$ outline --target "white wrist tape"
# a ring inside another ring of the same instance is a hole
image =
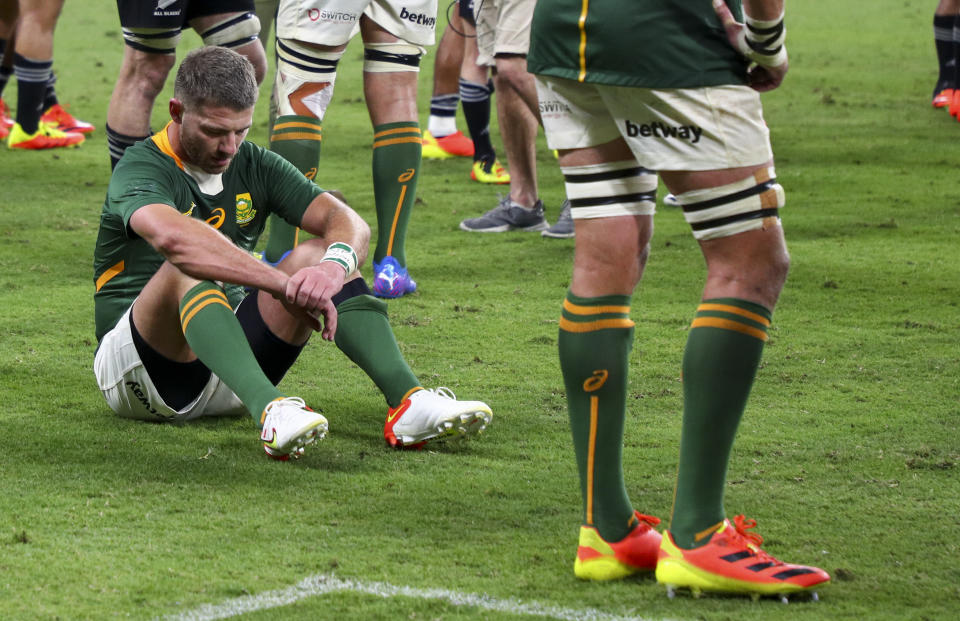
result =
[[[744,42],[747,48],[744,52],[748,58],[759,65],[770,67],[775,67],[781,65],[787,61],[787,55],[784,43],[786,31],[783,21],[785,13],[781,12],[779,16],[772,20],[764,20],[754,19],[749,16],[745,15]]]
[[[321,262],[327,261],[336,263],[345,269],[346,274],[349,275],[358,269],[358,259],[357,255],[351,246],[342,242],[334,242],[328,247]]]

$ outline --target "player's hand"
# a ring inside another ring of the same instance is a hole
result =
[[[322,338],[329,341],[334,339],[337,323],[337,312],[332,299],[341,289],[344,283],[345,274],[343,268],[333,262],[325,261],[313,266],[302,268],[292,275],[287,282],[286,293],[286,303],[300,310],[312,319],[309,323],[315,330],[320,331]],[[321,331],[320,324],[321,318],[323,326]]]
[[[762,92],[773,90],[781,84],[789,68],[785,51],[780,59],[757,53],[747,42],[747,25],[737,22],[724,0],[713,0],[713,7],[726,32],[727,38],[731,46],[751,62],[747,74],[748,84],[755,90]],[[773,59],[776,64],[769,64]]]

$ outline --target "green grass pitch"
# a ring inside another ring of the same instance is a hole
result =
[[[55,55],[59,94],[77,116],[97,124],[97,131],[76,151],[17,153],[0,146],[0,430],[0,619],[214,618],[273,619],[696,619],[744,621],[764,619],[953,619],[960,608],[960,307],[960,124],[928,104],[936,73],[930,0],[794,1],[786,7],[791,71],[781,89],[763,97],[787,204],[782,213],[793,263],[730,466],[726,510],[756,518],[768,551],[786,560],[823,566],[835,577],[816,603],[723,598],[671,599],[649,577],[612,584],[582,584],[572,577],[580,504],[556,349],[557,318],[569,279],[573,240],[544,240],[534,234],[473,235],[458,230],[457,223],[495,205],[498,189],[472,184],[466,161],[425,161],[407,251],[420,293],[389,303],[392,324],[413,369],[427,386],[446,385],[462,397],[485,399],[495,411],[494,425],[479,440],[412,453],[388,451],[381,436],[386,407],[372,383],[329,344],[312,343],[281,386],[327,414],[331,435],[295,463],[275,463],[263,457],[252,422],[244,418],[166,427],[117,419],[104,404],[93,379],[92,251],[109,169],[103,122],[124,45],[112,0],[70,0],[58,26]],[[646,278],[634,297],[632,316],[637,324],[625,450],[628,487],[636,508],[666,518],[670,512],[681,410],[680,358],[703,279],[703,262],[679,211],[661,206]],[[319,184],[339,190],[375,226],[369,168],[371,132],[360,88],[360,46],[348,48],[325,126]],[[554,158],[541,142],[538,179],[551,222],[564,194]],[[433,55],[424,60],[419,105],[425,125]],[[263,96],[250,140],[265,142],[267,115]],[[154,128],[165,123],[169,85],[154,111]],[[198,42],[189,32],[179,54]],[[3,94],[14,105],[16,83]]]

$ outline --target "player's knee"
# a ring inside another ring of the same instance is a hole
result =
[[[125,62],[119,79],[120,87],[128,91],[140,93],[151,100],[156,98],[162,90],[169,74],[175,63],[175,56],[163,54],[144,53],[135,51],[130,57],[129,62]]]
[[[332,299],[334,303],[337,307],[348,300],[362,296],[366,296],[373,300],[372,293],[364,279],[360,277],[346,282],[341,290]]]
[[[205,45],[225,47],[233,49],[247,57],[253,66],[257,83],[261,83],[267,71],[267,63],[265,53],[259,39],[261,25],[258,17],[252,11],[229,16],[215,23],[203,31],[199,33]]]
[[[419,72],[420,61],[425,51],[423,47],[402,41],[380,43],[365,43],[363,71],[372,73],[391,72]]]
[[[256,81],[258,85],[262,84],[267,72],[267,62],[265,52],[262,45],[259,40],[236,50],[246,57],[251,63],[254,69]]]
[[[498,54],[495,58],[496,66],[495,76],[498,81],[498,86],[507,87],[520,92],[526,88],[535,88],[535,82],[533,76],[527,70],[526,57],[522,55],[511,54],[505,55]]]
[[[697,240],[702,241],[727,237],[750,231],[779,227],[779,209],[785,205],[785,195],[782,187],[776,181],[774,167],[759,168],[753,175],[739,181],[721,186],[690,191],[676,195],[678,202],[682,205],[684,216]]]

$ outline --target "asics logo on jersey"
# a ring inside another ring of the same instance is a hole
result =
[[[405,20],[415,24],[434,28],[436,20],[434,17],[430,17],[426,14],[409,12],[406,7],[402,7],[399,16],[401,20]]]
[[[583,388],[585,392],[593,392],[599,390],[605,383],[609,376],[609,372],[605,369],[595,370],[590,378],[584,381]]]
[[[213,228],[218,229],[222,226],[225,220],[225,210],[222,208],[218,208],[213,211],[211,216],[206,219],[206,223],[210,224]]]
[[[698,143],[703,132],[703,128],[693,125],[674,126],[666,125],[657,121],[647,124],[638,124],[634,123],[629,120],[625,120],[625,127],[628,137],[635,137],[674,138],[684,140],[688,140],[692,144]]]

